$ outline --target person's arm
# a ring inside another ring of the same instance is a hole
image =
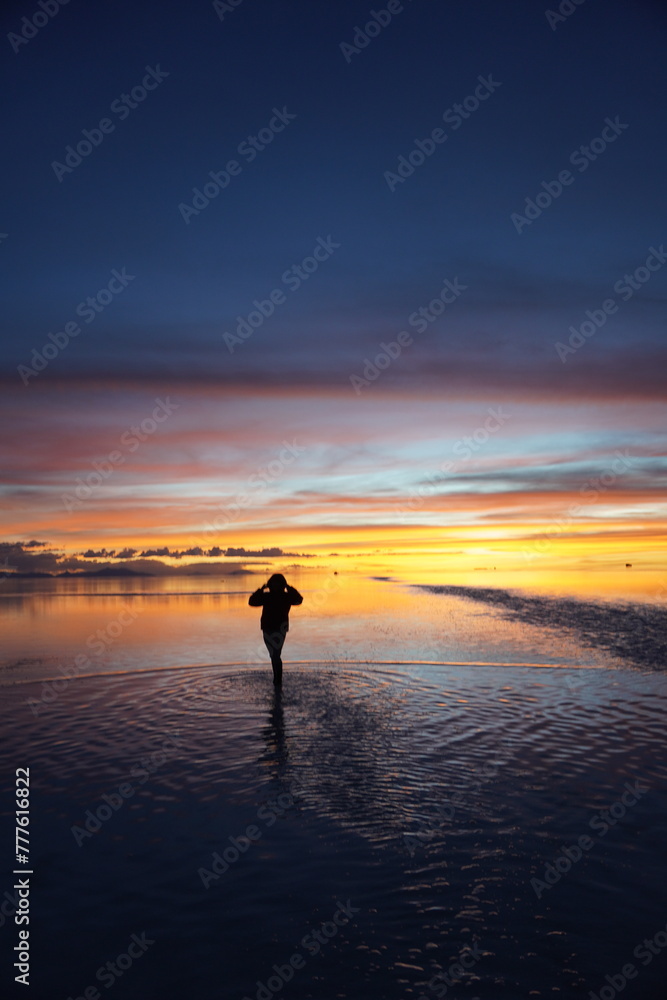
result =
[[[303,598],[297,590],[288,584],[287,589],[287,593],[289,597],[290,601],[292,605],[299,605],[303,603]]]
[[[263,606],[264,602],[264,596],[263,591],[265,585],[261,585],[249,598],[248,604],[253,607],[259,607]]]

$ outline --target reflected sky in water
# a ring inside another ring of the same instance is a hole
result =
[[[128,931],[146,929],[157,944],[122,995],[139,998],[146,989],[206,996],[224,979],[228,996],[255,997],[256,984],[297,950],[310,960],[290,984],[290,998],[322,996],[418,997],[430,978],[449,967],[463,948],[477,946],[484,956],[458,987],[465,995],[512,1000],[530,983],[543,996],[558,987],[563,996],[582,996],[644,936],[665,925],[661,875],[667,810],[663,677],[633,669],[403,665],[291,665],[279,695],[265,667],[211,667],[101,675],[73,681],[48,708],[33,718],[22,697],[31,684],[7,688],[5,730],[12,759],[30,760],[35,788],[35,848],[42,882],[36,928],[45,965],[63,997],[78,987],[70,975],[90,955],[91,974]],[[530,881],[583,833],[592,836],[593,846],[577,866],[538,899]],[[299,942],[349,899],[359,912],[317,956],[309,956]],[[589,825],[637,780],[645,791],[603,837]],[[72,835],[128,779],[136,791],[90,835]],[[643,973],[646,998],[662,979],[657,965]],[[214,875],[215,852],[228,858],[227,870]],[[196,956],[195,971],[178,957],[184,953]]]
[[[2,774],[25,762],[31,767],[34,861],[40,884],[33,930],[40,956],[35,995],[79,996],[100,965],[121,951],[132,933],[145,931],[155,943],[122,984],[127,1000],[154,995],[256,997],[260,983],[298,952],[305,960],[283,992],[290,1000],[436,997],[433,987],[466,947],[481,957],[455,984],[457,995],[487,1000],[515,1000],[518,995],[581,997],[600,987],[642,939],[664,929],[664,834],[667,824],[664,675],[587,641],[576,619],[564,628],[554,609],[573,614],[568,599],[425,590],[394,582],[305,575],[293,578],[306,602],[293,612],[283,691],[277,694],[247,591],[165,594],[166,581],[111,587],[109,581],[71,581],[62,587],[35,581],[1,603],[5,645]],[[593,846],[555,884],[537,894],[534,881],[584,834]],[[353,907],[352,918],[314,954],[304,944],[343,904]],[[85,641],[119,621],[124,608],[135,612],[100,656]],[[661,997],[664,977],[658,962],[641,971],[642,1000]],[[612,605],[581,601],[586,615],[614,624]],[[62,675],[84,648],[90,665],[66,679]],[[629,786],[640,791],[631,807],[617,806]],[[612,808],[616,817],[601,834],[600,818]]]
[[[256,610],[247,606],[248,595],[258,582],[257,577],[244,575],[223,580],[192,578],[143,578],[132,580],[8,580],[0,593],[1,682],[49,677],[76,663],[78,672],[93,673],[117,670],[230,663],[263,663],[267,660]],[[601,650],[556,615],[528,619],[508,614],[504,604],[471,600],[469,588],[450,587],[440,594],[402,582],[355,575],[298,571],[289,576],[304,596],[304,605],[292,611],[292,626],[285,649],[285,662],[304,660],[317,662],[420,660],[505,663],[560,663],[574,665],[614,665],[618,653],[611,647]],[[605,601],[600,601],[594,585],[600,574],[582,580],[581,599],[604,606],[630,598],[636,605],[639,595],[607,588]],[[647,607],[661,609],[660,591],[652,580]],[[499,589],[507,574],[477,580]],[[607,617],[605,629],[614,627],[613,613]]]

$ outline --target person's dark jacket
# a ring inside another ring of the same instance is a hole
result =
[[[296,589],[288,585],[285,591],[272,591],[259,588],[251,595],[248,602],[251,607],[263,607],[260,623],[260,630],[270,632],[281,631],[284,635],[289,629],[289,613],[291,606],[302,604],[303,598]]]

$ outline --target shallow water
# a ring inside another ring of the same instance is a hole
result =
[[[0,592],[0,683],[62,677],[75,668],[77,674],[176,666],[230,663],[256,664],[267,662],[256,609],[247,607],[248,595],[258,580],[246,576],[217,581],[197,578],[141,578],[133,580],[27,580],[8,582]],[[291,578],[304,595],[304,604],[292,611],[292,626],[284,652],[287,661],[439,661],[509,663],[553,663],[609,666],[623,662],[611,650],[583,643],[581,630],[568,629],[558,615],[533,616],[531,621],[507,615],[507,606],[470,599],[471,594],[486,595],[490,589],[463,587],[415,587],[405,583],[315,572],[296,574]],[[643,604],[644,611],[660,616],[664,630],[667,614],[662,607]],[[603,627],[611,636],[614,618],[608,613]],[[554,597],[534,598],[552,607]],[[598,602],[600,613],[609,612],[609,604]],[[577,603],[582,610],[588,605],[584,600]]]
[[[78,997],[93,983],[99,966],[125,951],[133,933],[154,942],[113,985],[114,997],[214,997],[371,998],[470,997],[502,999],[526,996],[589,997],[631,961],[639,972],[625,996],[664,997],[665,955],[643,965],[632,950],[667,924],[664,884],[667,767],[664,675],[577,645],[576,630],[509,620],[504,610],[451,593],[427,595],[377,582],[385,601],[374,620],[360,606],[347,627],[337,620],[331,603],[293,627],[287,661],[308,649],[308,637],[330,650],[332,659],[287,665],[284,693],[276,697],[266,667],[169,664],[166,641],[151,658],[142,641],[120,642],[87,673],[62,684],[48,704],[39,697],[54,662],[8,668],[4,692],[2,770],[11,780],[3,792],[3,832],[12,819],[8,792],[15,766],[31,766],[32,789],[34,998]],[[358,640],[367,659],[404,660],[412,649],[465,664],[340,662],[332,654],[353,650]],[[544,882],[546,868],[586,835],[591,845],[551,886]],[[473,949],[473,967],[437,981],[466,949]],[[297,952],[303,961],[287,982],[277,979],[261,989]],[[13,945],[16,927],[4,918],[0,936]],[[350,920],[337,928],[338,905],[349,903]],[[227,871],[213,871],[214,853],[225,854]],[[635,804],[618,805],[630,784]],[[117,791],[129,781],[134,793],[125,799]],[[320,947],[311,934],[326,925]],[[86,817],[101,828],[88,836]],[[79,629],[81,609],[71,612]]]

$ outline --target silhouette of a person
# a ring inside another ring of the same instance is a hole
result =
[[[249,606],[262,608],[260,627],[263,633],[264,641],[270,656],[273,670],[273,682],[277,685],[282,684],[282,664],[281,653],[289,626],[289,611],[292,606],[302,604],[303,598],[296,589],[288,585],[283,574],[273,574],[266,583],[257,589],[249,598]]]

